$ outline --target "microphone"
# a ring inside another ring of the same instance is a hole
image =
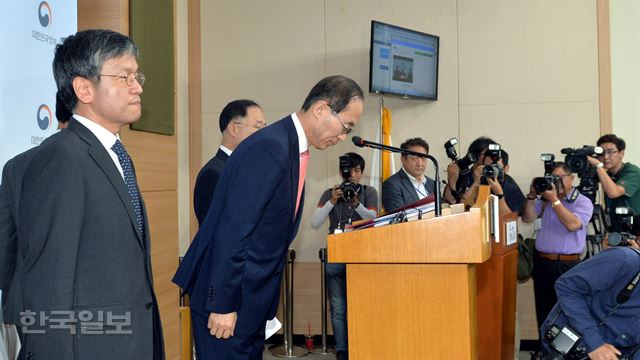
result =
[[[365,147],[365,143],[363,139],[361,137],[357,136],[353,136],[352,138],[352,142],[353,142],[355,146],[360,147]]]
[[[356,147],[365,147],[399,153],[406,155],[411,155],[429,159],[434,163],[435,173],[435,216],[441,216],[441,192],[440,185],[439,168],[437,160],[433,156],[408,150],[390,146],[365,140],[358,136],[353,136],[352,141]]]

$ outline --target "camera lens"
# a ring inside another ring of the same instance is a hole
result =
[[[533,182],[533,186],[535,190],[538,194],[540,194],[545,191],[551,190],[552,188],[552,183],[549,178],[545,177],[536,177]]]
[[[497,165],[493,164],[489,165],[486,165],[483,169],[483,176],[489,178],[495,178],[497,177],[499,173],[499,169]]]

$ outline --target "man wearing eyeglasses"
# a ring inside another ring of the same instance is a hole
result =
[[[53,70],[60,98],[73,115],[67,128],[51,136],[40,145],[25,170],[18,219],[18,240],[22,249],[14,277],[15,287],[22,295],[18,325],[25,338],[20,359],[164,359],[162,331],[152,279],[149,228],[145,209],[132,161],[120,140],[120,129],[140,119],[144,76],[139,72],[137,60],[138,49],[131,39],[121,34],[106,30],[87,30],[69,36],[55,50]]]
[[[435,184],[434,180],[424,175],[423,174],[427,167],[427,158],[411,155],[402,154],[401,157],[402,168],[395,174],[386,179],[382,186],[382,203],[385,211],[392,211],[422,199],[434,192]],[[403,149],[419,153],[428,154],[429,150],[428,142],[418,137],[407,140],[399,146]]]
[[[539,194],[536,191],[532,180],[522,213],[522,220],[526,223],[530,223],[541,217],[541,226],[538,232],[535,245],[536,251],[533,268],[534,292],[537,322],[540,327],[555,304],[557,300],[554,284],[559,277],[580,262],[580,256],[585,249],[586,245],[587,228],[593,212],[593,204],[573,186],[574,177],[564,162],[554,162],[552,174],[556,179],[550,189]]]
[[[266,322],[274,318],[278,307],[282,273],[289,246],[295,237],[300,223],[304,199],[304,183],[310,158],[309,146],[323,150],[346,139],[346,135],[360,120],[363,109],[363,91],[352,79],[337,75],[324,78],[313,87],[299,110],[249,137],[238,146],[227,162],[217,184],[211,207],[173,279],[190,297],[190,303],[196,352],[201,359],[261,359],[264,348]]]
[[[590,164],[595,167],[605,195],[605,203],[615,232],[620,230],[616,221],[615,209],[618,207],[626,207],[632,209],[636,215],[640,214],[640,168],[633,164],[623,162],[626,144],[623,139],[613,134],[608,134],[600,137],[597,142],[597,146],[600,146],[603,150],[603,154],[595,158],[589,157],[587,158]]]
[[[199,173],[196,180],[194,191],[194,210],[199,223],[201,225],[209,209],[215,188],[218,180],[226,162],[230,155],[240,143],[249,136],[258,130],[267,126],[263,112],[257,103],[251,100],[234,100],[227,104],[223,109],[219,118],[219,127],[222,134],[222,142],[215,156],[205,164]]]

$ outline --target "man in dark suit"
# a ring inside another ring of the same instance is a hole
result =
[[[226,162],[234,149],[245,139],[256,131],[267,125],[262,111],[258,104],[250,100],[234,100],[226,105],[221,112],[219,119],[219,125],[222,136],[222,144],[213,158],[206,163],[199,173],[195,183],[194,194],[194,210],[200,226],[209,209],[215,188],[218,180]]]
[[[14,277],[22,294],[19,322],[25,340],[20,354],[25,359],[164,359],[162,335],[156,297],[153,290],[150,254],[149,228],[132,163],[118,136],[121,127],[137,121],[141,115],[141,95],[144,75],[138,72],[137,48],[130,38],[108,30],[87,30],[68,37],[56,49],[53,65],[55,79],[61,99],[74,114],[67,129],[53,135],[40,145],[25,169],[18,215],[18,242],[22,248],[18,255],[21,266],[17,268]]]
[[[190,295],[196,352],[202,359],[261,359],[264,346],[264,334],[266,321],[274,317],[278,306],[282,272],[288,248],[297,233],[303,206],[303,189],[309,145],[322,150],[343,140],[360,119],[363,109],[363,94],[361,88],[352,80],[342,76],[331,76],[322,80],[313,87],[300,110],[256,133],[242,142],[228,161],[217,185],[212,205],[181,264],[173,280]]]
[[[15,288],[14,277],[15,269],[21,264],[17,264],[19,248],[17,240],[17,221],[21,186],[25,169],[39,148],[35,147],[15,156],[6,163],[2,172],[2,179],[0,183],[0,248],[7,251],[0,251],[0,288],[2,292],[3,316],[4,322],[8,324],[15,324],[19,321],[16,317],[20,311],[20,290]],[[58,129],[66,128],[72,115],[56,94],[56,117],[58,121]]]
[[[422,157],[401,154],[402,168],[395,174],[386,179],[382,186],[382,203],[385,211],[392,211],[417,201],[426,197],[434,192],[435,185],[434,180],[423,175],[426,169],[427,159]],[[429,146],[426,141],[418,137],[409,139],[399,146],[403,149],[419,153],[429,154]]]

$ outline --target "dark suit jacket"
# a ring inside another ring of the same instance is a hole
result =
[[[20,259],[17,256],[18,251],[17,230],[17,221],[20,195],[24,172],[29,162],[39,148],[33,148],[17,155],[6,163],[3,169],[2,176],[2,181],[0,185],[0,287],[3,291],[2,303],[4,306],[4,321],[7,322],[17,324],[19,319],[16,315],[20,312],[19,298],[20,290],[15,288],[17,283],[14,280],[14,271],[20,264],[15,263]]]
[[[52,329],[51,321],[45,324],[46,335],[26,334],[22,354],[31,354],[37,359],[163,359],[161,331],[156,299],[153,289],[148,235],[143,239],[137,229],[135,213],[125,184],[111,157],[93,133],[73,118],[66,129],[53,135],[41,145],[25,171],[18,220],[18,239],[21,249],[18,255],[22,263],[15,275],[21,289],[23,310],[42,311],[48,316],[54,311],[73,311],[78,318],[83,313],[85,321],[102,322],[104,326],[100,335],[86,335],[88,323],[78,321],[75,336],[69,329]],[[111,316],[129,317],[130,323],[121,329],[132,333],[126,335],[105,333],[115,330]],[[149,234],[146,212],[143,204],[145,234]],[[37,325],[28,330],[39,330]]]
[[[416,190],[411,181],[403,169],[402,169],[384,181],[382,188],[382,203],[384,208],[387,212],[395,210],[419,200]],[[430,194],[434,192],[435,184],[433,179],[425,176],[425,188],[428,192]]]
[[[229,157],[225,152],[218,148],[216,155],[206,163],[199,173],[196,180],[194,190],[194,210],[200,226],[202,224],[207,213],[210,207],[214,192],[219,178],[224,168],[226,162]]]
[[[229,159],[218,182],[211,207],[183,260],[173,280],[190,295],[190,305],[193,311],[207,317],[210,312],[221,313],[239,312],[234,333],[244,335],[253,335],[270,319],[275,316],[279,299],[282,272],[288,248],[297,233],[303,206],[302,200],[297,214],[294,214],[297,198],[299,171],[299,150],[298,139],[293,121],[289,116],[254,134],[242,142]],[[196,329],[196,331],[208,331],[208,329]]]

